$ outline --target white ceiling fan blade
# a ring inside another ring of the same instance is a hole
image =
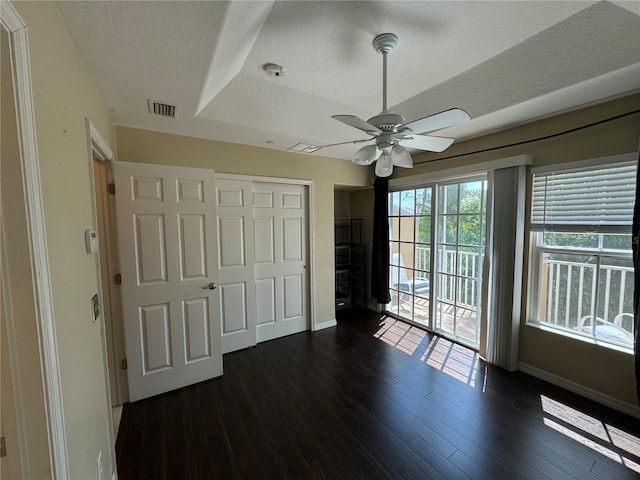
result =
[[[376,136],[380,135],[382,132],[379,128],[358,117],[351,115],[333,115],[332,118],[337,120],[348,125],[363,131],[371,135]]]
[[[414,135],[405,139],[401,139],[399,143],[405,147],[434,152],[441,152],[448,148],[454,141],[453,138],[430,136]]]
[[[463,123],[470,120],[470,116],[464,111],[460,109],[454,108],[413,121],[400,126],[397,131],[401,132],[405,129],[409,129],[415,133],[427,133]]]

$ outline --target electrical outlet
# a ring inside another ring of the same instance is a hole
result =
[[[99,454],[97,460],[97,466],[98,480],[103,480],[103,473],[102,456],[102,452],[99,452]]]

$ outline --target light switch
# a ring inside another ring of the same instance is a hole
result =
[[[85,245],[87,253],[93,253],[97,252],[98,246],[98,238],[96,230],[85,230]]]

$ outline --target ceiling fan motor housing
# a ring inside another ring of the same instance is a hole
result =
[[[397,129],[400,125],[404,124],[405,120],[403,116],[397,114],[391,113],[383,113],[372,117],[367,122],[377,127],[384,132],[396,133]]]

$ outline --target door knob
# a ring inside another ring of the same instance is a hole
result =
[[[208,289],[212,290],[217,288],[217,287],[216,283],[212,282],[202,287],[202,289]]]

